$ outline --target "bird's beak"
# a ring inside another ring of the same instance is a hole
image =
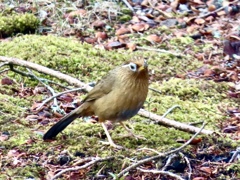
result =
[[[139,72],[143,71],[145,68],[145,66],[141,66],[140,68],[139,66]]]
[[[143,71],[143,70],[147,69],[148,63],[147,65],[147,60],[144,60],[144,64],[140,67],[139,68],[139,72]]]

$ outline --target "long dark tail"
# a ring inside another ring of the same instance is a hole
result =
[[[57,134],[64,130],[72,121],[79,117],[80,117],[79,108],[78,108],[74,110],[65,116],[59,121],[54,125],[44,134],[43,139],[46,140],[51,139],[57,136]]]

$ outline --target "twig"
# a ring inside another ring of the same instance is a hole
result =
[[[206,124],[207,123],[203,123],[202,127],[200,128],[198,132],[197,132],[184,144],[178,148],[175,149],[164,153],[158,154],[160,155],[152,156],[152,157],[141,160],[134,164],[133,164],[130,166],[121,171],[118,175],[119,178],[124,175],[124,174],[137,167],[140,166],[140,165],[153,160],[156,159],[167,156],[170,154],[172,154],[178,152],[184,148],[191,143],[194,138],[202,131]]]
[[[166,50],[160,49],[149,48],[145,47],[137,46],[137,49],[150,51],[154,51],[157,52],[170,54],[174,56],[180,57],[184,57],[184,55],[177,53],[171,52]]]
[[[189,170],[188,175],[188,179],[190,180],[191,178],[192,172],[192,168],[189,160],[183,153],[179,152],[179,153],[185,160],[187,164]]]
[[[136,151],[141,151],[146,150],[151,151],[157,154],[162,154],[154,149],[148,148],[141,148]]]
[[[54,97],[56,94],[53,88],[44,83],[41,79],[36,76],[31,70],[27,68],[28,72],[36,79],[41,83],[51,92]],[[63,111],[59,108],[58,103],[56,98],[52,98],[54,99],[53,106],[52,105],[53,110],[59,112],[57,111],[61,111],[59,110]]]
[[[184,180],[184,179],[177,175],[173,173],[168,171],[154,170],[147,170],[140,168],[136,168],[139,170],[143,172],[151,173],[156,174],[160,174],[169,176],[178,180]]]
[[[42,107],[47,103],[53,99],[67,93],[73,92],[81,90],[83,90],[83,88],[78,88],[69,90],[59,93],[55,94],[55,95],[50,97],[43,101],[41,105],[36,109],[37,111],[41,110]]]
[[[159,90],[149,87],[149,89],[157,93],[161,94],[162,92]]]
[[[162,118],[165,118],[170,112],[176,108],[179,108],[180,110],[180,106],[179,105],[175,105],[173,106],[166,111],[162,116]]]
[[[234,153],[229,161],[229,163],[232,163],[239,154],[240,156],[240,147],[237,147],[236,151]]]
[[[157,11],[161,14],[167,18],[172,18],[173,16],[172,15],[157,8],[154,7],[156,6],[152,4],[151,1],[148,1],[149,5],[150,3],[150,8],[151,8]],[[148,5],[148,7],[149,7],[149,6]]]
[[[172,161],[173,157],[174,158],[178,156],[176,154],[173,154],[169,155],[169,156],[166,162],[166,163],[162,169],[162,171],[165,171]]]
[[[133,7],[129,4],[127,0],[122,0],[129,9],[133,12],[134,12],[134,11]]]
[[[83,165],[82,166],[69,168],[62,170],[52,177],[51,180],[53,180],[57,178],[63,174],[70,171],[78,171],[78,170],[86,168],[99,162],[110,160],[114,159],[116,157],[111,156],[111,157],[102,158],[96,157],[97,158],[92,158],[91,161]]]

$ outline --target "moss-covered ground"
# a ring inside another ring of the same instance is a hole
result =
[[[219,124],[227,118],[225,113],[220,110],[236,105],[235,103],[225,95],[229,87],[226,82],[218,83],[213,81],[201,79],[182,79],[174,77],[177,74],[183,74],[188,71],[202,67],[202,63],[194,59],[194,57],[186,54],[184,57],[176,57],[171,55],[145,51],[132,52],[124,50],[113,51],[109,51],[93,48],[91,45],[83,44],[75,39],[51,36],[26,35],[15,38],[11,41],[0,43],[0,56],[14,57],[37,63],[62,72],[77,78],[86,83],[90,82],[97,81],[111,69],[135,57],[144,57],[148,59],[149,66],[151,77],[150,87],[160,91],[156,92],[150,90],[144,106],[146,110],[162,115],[169,108],[175,105],[179,105],[181,109],[176,109],[167,116],[169,119],[173,119],[180,122],[191,123],[203,121],[209,124],[204,128],[219,131]],[[47,125],[39,121],[33,121],[26,119],[27,115],[31,114],[31,107],[33,103],[46,98],[46,95],[28,95],[21,97],[15,95],[15,89],[24,88],[33,88],[39,84],[36,80],[32,80],[28,77],[24,77],[9,71],[1,76],[2,78],[7,76],[16,80],[16,87],[4,85],[0,85],[0,132],[9,134],[9,139],[1,142],[1,154],[7,154],[14,149],[18,152],[24,152],[31,160],[35,164],[29,164],[28,159],[24,159],[24,153],[22,156],[22,160],[26,161],[26,166],[6,169],[6,173],[0,175],[0,180],[10,176],[16,179],[21,179],[33,177],[37,179],[45,176],[48,170],[42,164],[46,161],[52,165],[59,164],[63,151],[67,151],[72,159],[77,159],[79,154],[86,156],[97,156],[101,157],[112,156],[122,156],[113,161],[101,163],[90,170],[86,172],[88,177],[95,174],[102,168],[101,174],[107,174],[110,172],[116,174],[120,172],[121,168],[125,167],[133,160],[146,156],[146,153],[137,150],[144,147],[150,148],[160,151],[165,151],[182,145],[175,140],[182,139],[188,140],[191,136],[191,134],[174,129],[157,125],[149,119],[137,115],[127,122],[133,128],[135,133],[143,136],[147,139],[124,138],[120,134],[127,134],[123,127],[117,126],[110,131],[113,139],[116,143],[125,147],[123,150],[116,150],[105,145],[100,142],[107,140],[103,130],[100,124],[92,124],[80,119],[75,120],[63,133],[58,135],[57,140],[50,142],[44,142],[42,139],[43,133],[46,132],[55,121],[50,117]],[[171,40],[171,43],[178,43],[176,49],[180,52],[184,50],[189,43],[189,39]],[[1,159],[2,165],[13,164],[10,154],[8,159]],[[58,82],[59,80],[43,74],[36,73],[37,76],[46,78]],[[63,91],[63,89],[56,86],[52,87],[57,91]],[[61,83],[67,86],[66,81]],[[207,137],[201,137],[207,139]]]

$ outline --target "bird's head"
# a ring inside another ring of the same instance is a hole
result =
[[[132,75],[139,78],[148,78],[148,67],[147,60],[143,59],[140,59],[133,61],[126,64],[121,67],[125,70],[124,71],[128,72],[128,74]]]

